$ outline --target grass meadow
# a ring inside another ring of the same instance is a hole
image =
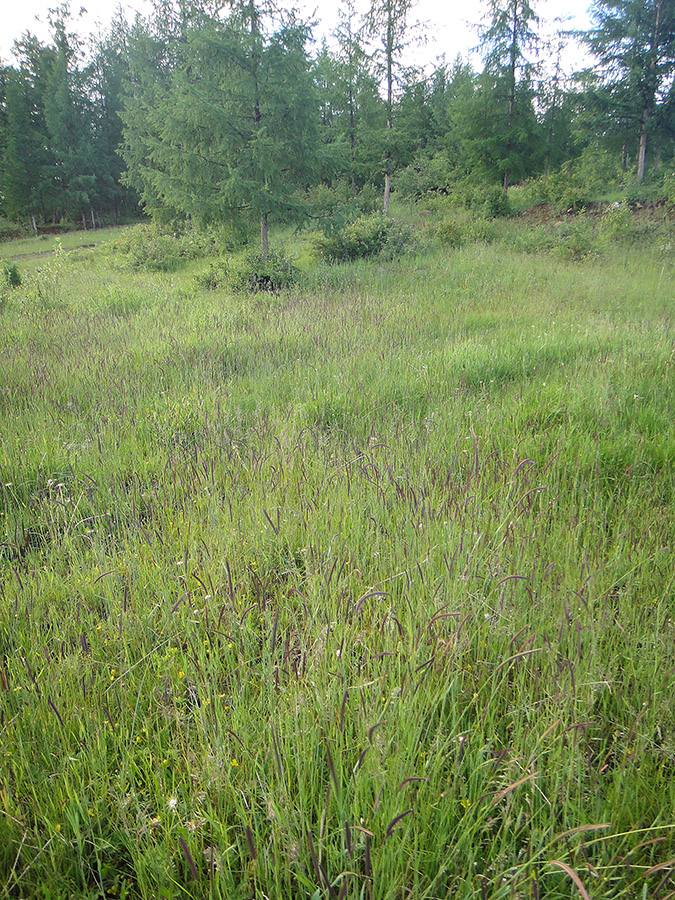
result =
[[[44,259],[22,256],[44,246],[26,241],[16,253],[25,283],[4,295],[0,324],[0,892],[2,898],[178,898],[362,900],[637,898],[675,897],[675,567],[673,563],[675,460],[674,257],[669,243],[607,241],[597,253],[536,251],[537,232],[508,222],[515,239],[446,246],[432,239],[400,258],[329,266],[311,258],[308,237],[284,237],[302,269],[297,286],[274,296],[200,287],[205,259],[189,260],[169,274],[132,268],[111,241]]]

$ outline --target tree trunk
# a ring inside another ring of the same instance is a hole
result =
[[[34,213],[31,212],[30,217],[33,230],[36,237],[38,236],[38,230],[36,220]]]
[[[516,83],[517,48],[518,6],[516,0],[512,0],[512,11],[513,15],[512,24],[512,36],[510,50],[510,82],[508,112],[508,132],[506,148],[508,161],[513,143],[512,136],[512,130],[514,119]],[[503,182],[503,192],[506,197],[509,185],[511,170],[507,161]]]
[[[348,98],[349,102],[350,136],[351,162],[351,183],[352,191],[356,193],[355,170],[355,147],[356,143],[355,132],[355,124],[354,99],[352,87],[350,85]]]
[[[647,132],[648,110],[646,103],[641,114],[638,148],[638,154],[637,177],[638,185],[644,181],[647,144]]]
[[[393,129],[393,73],[394,51],[394,26],[393,11],[391,6],[388,10],[386,46],[387,88],[387,128],[390,136]],[[391,150],[388,150],[386,160],[383,208],[385,215],[389,213],[391,186]]]
[[[661,167],[662,159],[662,141],[660,135],[657,143],[653,151],[653,164],[652,169],[654,173],[658,173]]]
[[[655,99],[655,91],[652,91],[651,96],[644,101],[640,124],[638,147],[638,156],[637,179],[639,184],[643,183],[645,170],[647,142],[647,128],[649,120],[650,106],[653,107]],[[649,68],[651,74],[655,69],[657,64],[657,57],[660,38],[661,19],[664,0],[657,0],[654,29],[650,43],[650,53],[651,59]]]
[[[264,258],[268,257],[269,251],[268,216],[267,212],[266,213],[261,214],[261,256]]]
[[[388,170],[385,174],[385,185],[384,190],[383,211],[386,215],[389,213],[390,198],[391,190],[391,175]]]

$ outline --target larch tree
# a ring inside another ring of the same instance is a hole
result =
[[[289,219],[301,214],[303,189],[310,182],[318,143],[315,96],[306,49],[307,27],[290,13],[279,20],[266,5],[250,0],[234,4],[226,18],[205,15],[188,28],[177,59],[160,91],[154,90],[152,115],[138,126],[139,107],[132,103],[123,114],[126,124],[123,154],[132,178],[151,210],[161,205],[202,223],[239,220],[252,215],[259,219],[261,255],[269,253],[269,219]],[[140,109],[147,109],[148,101],[141,97]]]
[[[484,76],[496,101],[503,100],[505,115],[495,110],[503,137],[502,168],[502,183],[504,194],[508,189],[514,168],[520,168],[518,158],[523,149],[523,119],[532,118],[532,95],[530,84],[533,66],[528,54],[536,42],[535,26],[538,20],[529,0],[487,0],[486,25],[480,29],[481,51],[485,59]]]
[[[44,110],[47,76],[53,60],[53,53],[30,34],[25,34],[21,41],[15,43],[14,52],[19,61],[19,66],[9,68],[6,75],[4,152],[1,167],[3,203],[9,217],[16,220],[28,219],[33,230],[37,235],[38,219],[44,219],[49,213],[53,192],[51,178],[52,154],[48,146],[49,142]]]
[[[675,3],[671,0],[596,0],[593,10],[594,27],[587,35],[588,45],[597,58],[604,83],[630,107],[637,138],[637,179],[640,184],[644,180],[649,134],[658,131],[675,72]]]
[[[366,27],[368,36],[376,42],[376,58],[383,76],[386,111],[386,123],[384,165],[384,186],[383,209],[386,215],[389,210],[394,156],[393,152],[395,97],[395,89],[400,77],[402,67],[401,55],[409,40],[409,16],[414,4],[413,0],[372,0],[366,20]]]

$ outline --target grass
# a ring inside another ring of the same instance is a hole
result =
[[[66,232],[59,235],[47,234],[4,242],[0,242],[0,259],[20,262],[24,265],[32,265],[31,260],[52,253],[58,243],[66,250],[75,250],[85,248],[89,248],[93,245],[111,240],[120,233],[121,229],[117,226],[93,231],[80,231]]]
[[[7,897],[415,898],[667,898],[675,888],[675,707],[672,696],[675,622],[673,547],[673,260],[654,246],[615,244],[583,259],[520,252],[503,242],[442,249],[431,242],[418,256],[329,267],[304,260],[300,285],[277,296],[204,291],[194,277],[207,263],[193,260],[170,274],[135,272],[105,246],[48,263],[42,296],[28,283],[10,294],[0,319],[0,568],[0,892]]]

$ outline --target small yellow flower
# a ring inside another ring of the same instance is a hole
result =
[[[231,761],[231,766],[234,767],[239,767],[239,763],[237,759],[235,758],[234,757]]]
[[[185,672],[181,670],[180,672],[179,670],[178,676],[179,678],[183,678],[185,676]]]
[[[460,801],[460,804],[464,809],[468,809],[471,805],[471,801],[466,798],[465,798]]]
[[[60,832],[62,827],[60,823],[58,823],[57,825],[56,823],[55,830],[58,832]]]

